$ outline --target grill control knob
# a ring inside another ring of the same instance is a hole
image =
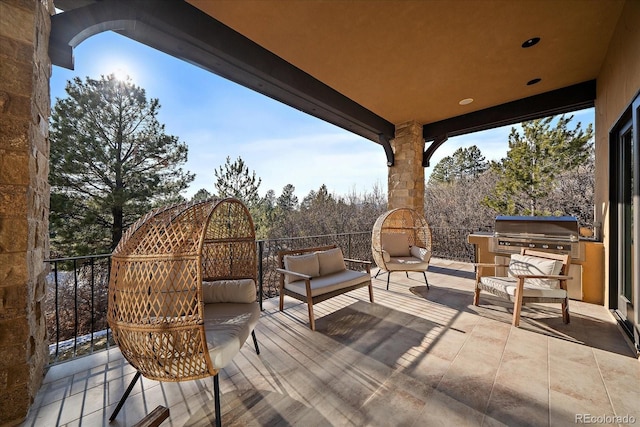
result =
[[[550,245],[544,244],[543,243],[542,248],[547,249],[550,247],[548,246]]]

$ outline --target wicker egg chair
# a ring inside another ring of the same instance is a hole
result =
[[[212,199],[204,201],[179,204],[155,210],[145,215],[127,230],[112,255],[107,317],[115,340],[125,358],[138,371],[109,420],[114,420],[140,375],[159,381],[182,381],[213,376],[217,425],[221,425],[218,372],[237,352],[251,333],[257,353],[260,354],[254,330],[260,311],[256,298],[257,256],[253,221],[246,207],[237,199]],[[244,292],[242,301],[237,300],[237,291],[241,286]]]
[[[372,252],[373,258],[379,268],[375,278],[382,272],[387,272],[387,291],[389,287],[389,280],[392,271],[404,271],[408,277],[410,271],[422,272],[427,287],[429,287],[425,271],[426,272],[431,255],[432,245],[432,237],[431,230],[425,218],[413,209],[407,208],[396,208],[381,215],[375,222],[372,233]]]

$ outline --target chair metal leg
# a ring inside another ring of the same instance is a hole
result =
[[[127,398],[138,380],[140,378],[141,374],[138,370],[135,375],[122,397],[109,419],[110,422],[114,420],[118,414]]]
[[[255,348],[257,354],[258,354],[259,356],[260,352],[257,339],[256,336],[255,331],[253,331],[251,332]]]
[[[409,278],[408,271],[405,272],[407,278]]]
[[[219,380],[219,376],[220,375],[216,374],[213,379],[214,381],[214,399],[215,405],[216,423],[216,427],[221,427],[222,423],[221,422],[221,418],[220,397]]]
[[[389,271],[388,274],[387,281],[387,285],[386,289],[389,290],[389,283],[391,271]]]
[[[377,278],[380,273],[380,272],[383,270],[379,268],[375,276],[373,277],[376,278]]]
[[[426,275],[426,272],[423,271],[423,274],[427,288],[430,289]]]

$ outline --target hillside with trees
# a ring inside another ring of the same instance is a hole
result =
[[[124,230],[139,217],[154,207],[182,200],[181,193],[195,177],[180,167],[187,161],[187,145],[174,136],[165,133],[164,126],[157,119],[160,100],[147,98],[144,90],[128,80],[121,81],[110,75],[96,80],[75,78],[66,85],[68,97],[57,101],[52,113],[51,133],[51,208],[50,221],[51,249],[55,255],[72,256],[110,252],[118,242]],[[571,215],[579,217],[580,225],[590,227],[593,220],[594,159],[592,126],[572,125],[573,115],[522,122],[521,129],[511,128],[508,151],[502,160],[488,162],[478,146],[461,148],[435,165],[425,189],[425,214],[432,227],[444,230],[479,230],[491,228],[496,215]],[[269,239],[369,231],[378,216],[387,209],[387,196],[381,188],[373,186],[369,192],[333,195],[324,184],[299,199],[295,193],[295,182],[285,185],[278,194],[275,190],[260,191],[262,180],[240,156],[234,160],[227,156],[225,163],[212,170],[212,186],[195,193],[192,199],[199,200],[211,197],[237,197],[248,206],[254,219],[257,239]]]
[[[584,129],[579,121],[573,128],[569,127],[574,116],[551,117],[522,123],[522,133],[512,127],[509,137],[509,149],[505,157],[499,161],[487,162],[478,147],[462,148],[436,164],[425,190],[425,214],[432,225],[436,227],[475,230],[487,229],[492,226],[496,215],[568,215],[577,217],[581,226],[591,227],[593,223],[594,199],[594,169],[593,130],[591,124]]]

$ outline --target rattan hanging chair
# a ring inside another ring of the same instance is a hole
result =
[[[218,372],[239,350],[250,333],[253,337],[255,348],[259,352],[254,330],[260,314],[256,296],[257,255],[253,221],[246,207],[236,199],[213,199],[199,202],[179,204],[155,210],[144,216],[127,230],[112,255],[107,318],[115,340],[127,361],[138,371],[109,420],[114,420],[139,376],[161,381],[180,381],[197,379],[214,376],[216,415],[218,426],[220,421]]]
[[[427,287],[429,287],[426,275],[426,271],[428,267],[432,248],[432,237],[431,230],[425,218],[416,211],[409,208],[398,208],[383,213],[375,222],[372,233],[372,252],[373,258],[379,268],[375,278],[382,272],[387,272],[387,289],[389,289],[389,280],[392,271],[404,271],[408,278],[408,272],[422,272]]]

